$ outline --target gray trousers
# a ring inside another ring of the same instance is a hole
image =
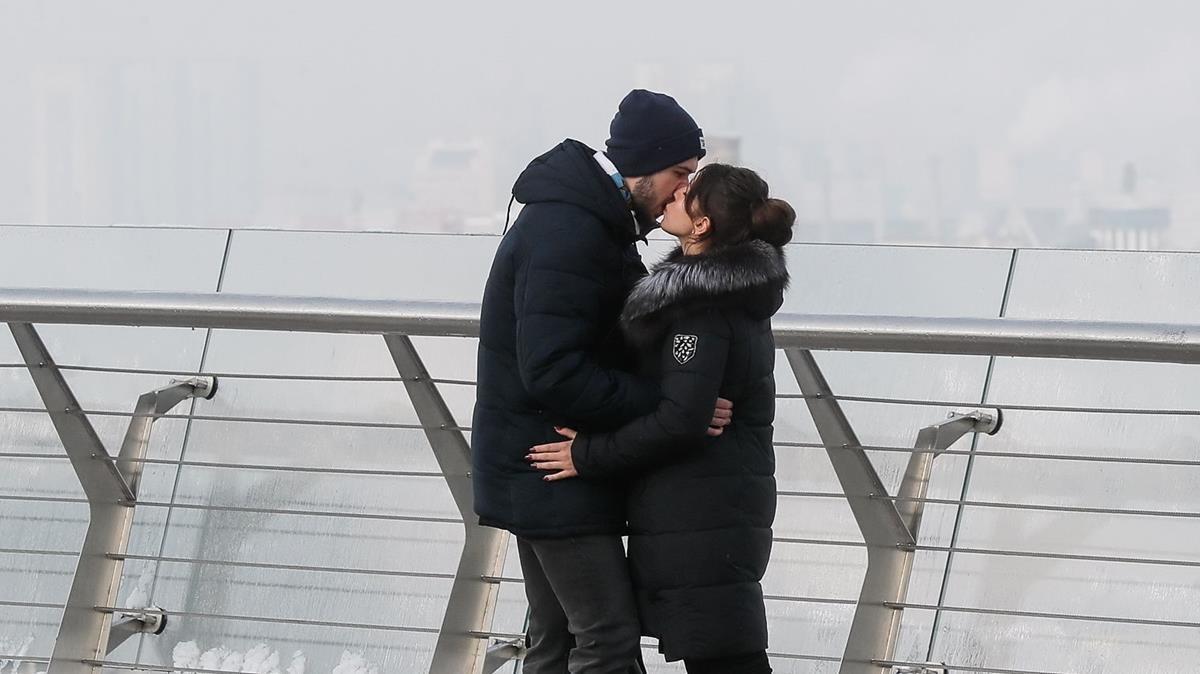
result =
[[[528,647],[523,666],[523,674],[639,674],[644,671],[640,656],[640,628],[624,549],[619,536],[583,536],[563,539],[527,539],[518,537],[517,542],[530,610]]]

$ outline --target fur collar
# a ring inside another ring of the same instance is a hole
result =
[[[733,297],[742,297],[757,290],[783,291],[789,280],[785,256],[782,250],[761,240],[752,240],[716,251],[694,256],[685,256],[679,248],[674,249],[660,262],[653,267],[649,275],[640,280],[630,293],[621,316],[622,325],[628,333],[642,332],[640,324],[651,322],[665,310],[687,304],[716,302]]]

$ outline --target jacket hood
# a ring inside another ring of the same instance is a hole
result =
[[[513,197],[523,204],[554,202],[571,204],[586,210],[599,219],[623,241],[634,241],[638,236],[633,214],[620,192],[594,159],[595,151],[579,141],[567,139],[544,154],[534,159],[520,175],[514,184]]]
[[[702,305],[735,306],[757,320],[774,316],[782,304],[783,292],[790,280],[783,250],[761,240],[751,240],[725,248],[693,256],[685,256],[680,248],[674,249],[635,286],[628,298],[621,316],[622,326],[631,337],[657,336],[658,327],[677,311],[683,311]]]

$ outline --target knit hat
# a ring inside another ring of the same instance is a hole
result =
[[[706,153],[703,133],[691,116],[669,95],[637,89],[630,92],[622,101],[611,123],[606,153],[621,174],[626,177],[646,176],[692,158],[703,158]]]

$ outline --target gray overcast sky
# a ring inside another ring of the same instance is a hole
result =
[[[567,135],[602,143],[615,104],[630,87],[648,81],[676,95],[710,134],[735,134],[744,138],[743,160],[768,174],[780,173],[804,144],[864,143],[891,155],[916,157],[963,145],[1037,157],[1090,152],[1137,160],[1147,175],[1172,185],[1183,183],[1200,159],[1200,4],[1190,2],[1011,1],[998,2],[924,1],[592,3],[540,2],[233,2],[8,2],[0,3],[0,182],[0,220],[29,219],[37,129],[55,125],[30,104],[31,78],[63,68],[81,68],[86,80],[128,63],[181,69],[215,63],[250,73],[258,110],[214,130],[213,143],[234,145],[254,139],[258,178],[268,191],[275,185],[319,185],[334,192],[368,191],[405,180],[429,139],[483,139],[495,145],[497,182],[507,184],[529,157]],[[136,189],[116,182],[114,191]]]

